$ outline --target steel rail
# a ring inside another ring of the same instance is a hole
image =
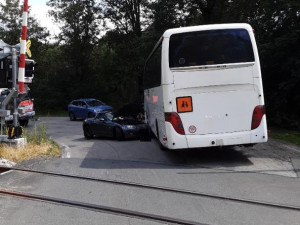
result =
[[[109,179],[89,177],[80,176],[76,175],[66,174],[52,172],[33,170],[20,168],[10,167],[9,169],[24,172],[34,173],[52,176],[64,177],[73,179],[77,179],[90,181],[97,182],[108,183],[116,185],[124,185],[132,187],[141,188],[145,188],[153,190],[162,191],[173,193],[181,194],[190,195],[198,197],[212,198],[216,199],[249,204],[276,208],[290,210],[300,211],[300,206],[296,206],[265,201],[253,200],[243,198],[233,197],[221,195],[195,191],[189,190],[179,189],[154,185],[144,184],[126,181],[121,181]],[[0,170],[5,168],[7,169],[9,168],[0,166]]]
[[[72,207],[76,207],[105,213],[134,218],[153,221],[163,223],[168,223],[186,225],[208,225],[202,223],[191,221],[164,216],[146,213],[130,210],[112,207],[101,205],[86,203],[75,201],[46,196],[32,194],[21,192],[12,191],[3,189],[0,189],[0,194],[8,196],[18,197],[21,198],[46,202],[59,204]]]

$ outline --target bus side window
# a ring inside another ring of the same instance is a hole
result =
[[[161,85],[161,48],[162,50],[161,44],[152,55],[149,59],[146,65],[144,73],[144,84],[143,82],[144,89],[156,87],[160,85]]]

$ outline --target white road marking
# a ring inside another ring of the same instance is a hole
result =
[[[71,154],[69,150],[70,149],[68,145],[62,144],[63,150],[62,149],[63,155],[62,153],[62,158],[71,158]]]
[[[13,170],[11,170],[1,173],[0,172],[0,176],[4,175],[11,172]]]
[[[4,166],[10,168],[8,167],[13,167],[17,164],[13,162],[3,158],[0,158],[0,166]]]

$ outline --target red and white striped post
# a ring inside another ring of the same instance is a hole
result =
[[[27,29],[28,8],[28,0],[24,0],[23,14],[22,19],[22,33],[20,47],[19,67],[18,78],[19,91],[20,93],[24,93],[25,72],[26,47]]]

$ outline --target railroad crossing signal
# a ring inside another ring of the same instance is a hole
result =
[[[32,54],[31,53],[30,46],[31,48],[31,40],[28,40],[26,43],[26,52],[29,58],[31,58]]]
[[[32,54],[30,49],[31,45],[31,40],[29,40],[26,42],[26,46],[25,50],[29,58],[31,58]],[[21,39],[20,37],[20,41],[21,43]]]

